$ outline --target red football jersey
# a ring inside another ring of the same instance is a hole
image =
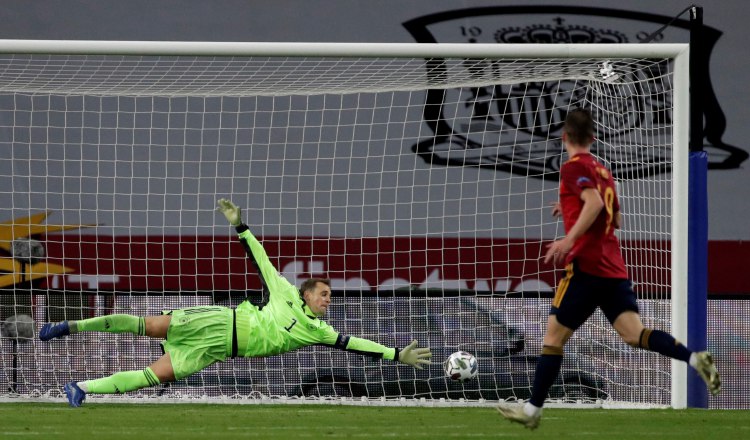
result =
[[[610,278],[628,278],[627,270],[622,257],[619,242],[614,233],[616,217],[620,209],[614,181],[610,171],[600,163],[590,153],[582,153],[574,156],[562,165],[560,172],[560,202],[566,235],[576,222],[584,205],[580,197],[582,191],[587,188],[593,188],[599,192],[604,203],[604,207],[589,229],[576,241],[565,261],[566,265],[575,260],[577,266],[581,271],[592,275]]]

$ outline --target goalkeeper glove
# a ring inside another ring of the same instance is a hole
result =
[[[227,199],[219,199],[217,203],[218,204],[217,211],[221,212],[226,218],[232,226],[236,227],[242,224],[241,213],[240,208],[231,201]]]
[[[414,340],[398,353],[398,361],[412,366],[418,369],[423,369],[422,365],[427,365],[432,364],[430,360],[432,356],[431,352],[429,348],[417,348],[417,341]]]

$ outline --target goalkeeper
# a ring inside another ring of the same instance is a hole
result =
[[[255,305],[246,300],[233,309],[219,306],[194,307],[164,312],[161,316],[140,317],[122,314],[110,315],[88,319],[45,324],[39,333],[40,340],[45,341],[84,331],[97,331],[113,333],[128,333],[162,339],[164,355],[143,370],[124,371],[99,379],[66,383],[64,390],[70,405],[74,407],[80,406],[88,393],[99,394],[122,393],[181,379],[198,372],[212,364],[234,357],[264,357],[288,352],[306,346],[321,344],[379,359],[396,360],[419,369],[430,363],[431,353],[429,348],[418,348],[416,339],[403,349],[387,347],[367,339],[342,335],[319,318],[324,316],[331,302],[331,291],[328,279],[307,279],[298,290],[279,274],[271,263],[264,249],[242,221],[240,209],[229,200],[220,199],[217,208],[237,230],[240,240],[260,277],[263,291],[263,305]]]

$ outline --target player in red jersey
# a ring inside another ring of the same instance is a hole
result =
[[[611,172],[589,152],[594,139],[593,120],[589,110],[577,109],[567,113],[562,139],[569,158],[561,167],[559,201],[553,208],[553,215],[562,216],[566,235],[548,246],[544,261],[566,264],[566,275],[559,284],[551,306],[541,356],[536,368],[531,399],[523,405],[499,406],[498,410],[506,418],[532,429],[538,427],[544,402],[549,390],[559,373],[563,356],[563,347],[573,334],[591,315],[598,307],[625,342],[632,346],[657,352],[663,355],[689,363],[705,381],[710,392],[715,395],[719,393],[721,382],[709,352],[693,352],[665,332],[644,327],[640,318],[636,299],[614,231],[621,226],[620,208],[615,185]]]

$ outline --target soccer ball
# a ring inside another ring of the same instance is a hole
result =
[[[474,378],[478,372],[478,362],[475,356],[465,351],[459,351],[450,355],[444,363],[443,365],[446,376],[453,380],[461,382]]]

